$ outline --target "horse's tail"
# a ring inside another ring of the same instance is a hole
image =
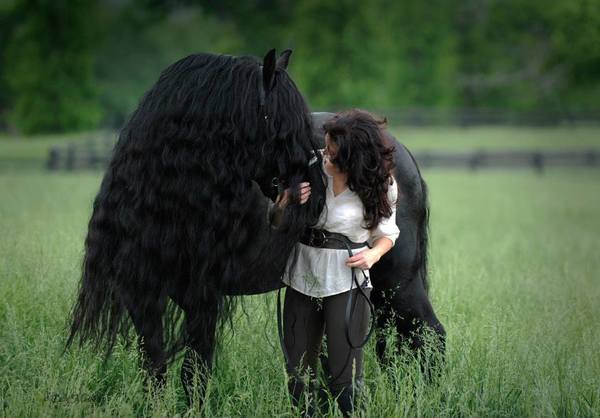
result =
[[[430,211],[428,199],[428,188],[421,174],[417,163],[414,157],[406,147],[404,147],[412,160],[417,171],[419,184],[414,186],[421,186],[416,188],[421,190],[419,194],[417,189],[414,198],[415,196],[415,203],[417,218],[417,242],[416,255],[414,260],[413,269],[422,282],[426,292],[429,290],[428,273],[428,248],[429,238],[428,234],[429,228],[429,217]]]
[[[107,215],[108,211],[103,207],[102,190],[94,204],[94,210],[91,218],[85,243],[85,253],[82,266],[82,274],[76,302],[71,313],[70,322],[70,329],[66,344],[66,349],[76,340],[80,345],[87,341],[93,342],[97,348],[103,346],[106,350],[106,358],[110,355],[118,335],[126,335],[130,325],[114,269],[115,262],[119,255],[115,246],[117,241],[113,235],[115,224]]]
[[[421,188],[420,217],[418,221],[417,232],[417,240],[418,244],[417,251],[417,256],[415,262],[417,269],[417,274],[420,278],[427,293],[429,289],[428,274],[427,262],[428,264],[428,243],[429,239],[428,235],[429,225],[429,213],[428,190],[427,186],[419,172]]]

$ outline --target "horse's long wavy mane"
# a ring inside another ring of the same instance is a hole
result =
[[[138,107],[122,130],[95,202],[86,240],[79,297],[74,308],[68,345],[79,335],[78,342],[90,340],[105,348],[108,357],[119,335],[128,341],[131,324],[129,313],[148,323],[155,317],[155,327],[164,326],[166,346],[170,360],[195,336],[211,332],[205,317],[217,312],[222,320],[228,318],[233,308],[232,299],[225,297],[226,292],[241,286],[248,280],[260,280],[260,265],[267,255],[274,260],[286,260],[306,224],[316,221],[320,210],[318,198],[308,205],[291,205],[286,213],[284,226],[249,260],[243,257],[258,232],[264,230],[267,217],[251,197],[252,179],[264,185],[273,176],[285,178],[292,187],[307,177],[307,164],[313,148],[311,120],[305,101],[283,68],[276,71],[273,88],[267,94],[262,108],[259,99],[263,71],[255,58],[196,54],[182,59],[166,69],[157,82],[143,97]],[[249,266],[257,268],[254,275],[248,273]],[[185,322],[181,317],[182,310],[186,312]],[[309,181],[319,182],[318,175]]]

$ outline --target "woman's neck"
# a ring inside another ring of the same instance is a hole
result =
[[[332,163],[328,161],[327,161],[324,166],[328,174],[335,178],[342,179],[347,179],[347,174],[339,170],[339,168]]]
[[[324,167],[327,173],[331,176],[333,180],[333,184],[334,194],[337,195],[343,191],[347,186],[347,182],[348,174],[339,170],[339,168],[330,162],[327,162]]]

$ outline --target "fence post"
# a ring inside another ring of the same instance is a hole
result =
[[[418,157],[415,157],[418,165],[421,167],[427,168],[432,166],[432,160],[429,151],[426,151],[419,154],[418,153]]]
[[[483,157],[483,152],[481,151],[475,151],[470,157],[468,161],[469,167],[472,171],[476,171],[482,165]]]
[[[57,147],[52,147],[49,152],[46,166],[48,170],[55,171],[59,169],[60,167],[60,149]]]
[[[103,143],[102,158],[102,166],[107,167],[110,161],[115,145],[115,141],[113,135],[115,134],[110,131],[106,131],[104,135]]]
[[[97,167],[98,162],[98,158],[96,146],[94,139],[90,136],[85,143],[86,154],[87,153],[86,157],[84,160],[88,165],[87,169],[93,169]]]
[[[543,172],[544,158],[543,154],[540,152],[534,152],[532,155],[532,163],[534,168],[537,172],[541,174]]]
[[[598,156],[595,150],[590,150],[586,152],[586,156],[585,160],[588,166],[593,166],[597,165],[598,161]]]
[[[72,144],[68,144],[67,148],[66,163],[66,169],[70,171],[74,170],[75,168],[76,150],[75,145],[71,143]]]

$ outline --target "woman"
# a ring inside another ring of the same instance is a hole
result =
[[[323,153],[323,168],[327,178],[326,204],[315,229],[310,229],[298,245],[296,261],[288,266],[284,282],[288,286],[285,297],[283,319],[284,343],[287,370],[290,376],[289,389],[295,404],[299,406],[305,387],[303,377],[308,376],[313,383],[323,334],[327,336],[329,387],[344,415],[348,415],[353,411],[356,394],[362,384],[363,364],[362,346],[366,340],[371,312],[369,298],[371,287],[368,270],[393,246],[399,232],[395,219],[395,204],[397,196],[397,185],[391,174],[393,167],[393,147],[385,145],[381,129],[386,121],[379,121],[365,111],[351,110],[336,115],[324,125],[326,147]],[[300,203],[306,202],[310,193],[310,185],[303,183],[300,190]],[[281,211],[286,207],[290,192],[286,191],[276,206]]]

